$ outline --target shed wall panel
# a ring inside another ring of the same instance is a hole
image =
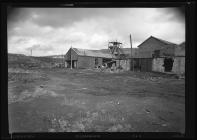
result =
[[[144,59],[140,59],[140,63],[141,71],[145,71],[148,72],[152,71],[152,58],[142,58]]]
[[[102,66],[103,60],[103,58],[98,58],[98,66]]]
[[[94,68],[95,66],[95,58],[94,57],[82,56],[78,56],[77,67],[80,68]]]
[[[116,60],[116,65],[117,67],[121,66],[123,69],[123,70],[127,71],[130,70],[130,65],[131,63],[129,59],[124,59],[126,60]]]

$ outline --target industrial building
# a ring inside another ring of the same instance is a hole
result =
[[[104,63],[112,60],[112,55],[107,51],[95,50],[91,50],[76,48],[70,48],[68,52],[66,53],[65,58],[65,67],[70,68],[70,67],[75,68],[94,68],[98,66],[100,66]],[[72,61],[72,65],[71,63]]]
[[[185,73],[185,43],[183,43],[179,45],[151,36],[138,46],[138,53],[137,57],[134,58],[134,66],[135,68],[140,70],[141,71],[146,71],[165,72],[169,72],[174,73],[181,74]]]
[[[163,40],[152,36],[151,36],[143,42],[136,48],[123,48],[121,43],[116,41],[108,43],[108,49],[95,50],[91,50],[75,48],[70,48],[65,56],[65,67],[70,68],[91,68],[100,67],[105,64],[109,68],[121,68],[128,71],[129,70],[149,72],[163,72],[181,74],[185,73],[185,43],[180,44],[180,45]]]
[[[115,67],[122,66],[124,70],[125,69],[129,70],[130,68],[130,59],[129,61],[131,49],[129,48],[122,48],[122,43],[116,41],[114,42],[109,42],[108,47],[108,49],[94,50],[83,49],[77,48],[70,48],[66,54],[65,57],[65,67],[70,68],[91,68],[100,67],[103,65],[107,65],[107,67]],[[133,49],[133,56],[136,52],[135,49],[137,48]],[[71,63],[72,61],[72,65]]]

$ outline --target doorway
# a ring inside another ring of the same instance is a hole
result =
[[[72,60],[72,68],[77,68],[77,61],[76,60]],[[67,61],[67,68],[71,68],[71,61]]]
[[[165,71],[166,72],[171,72],[172,70],[174,60],[171,58],[165,58],[164,61],[164,66],[163,64]]]

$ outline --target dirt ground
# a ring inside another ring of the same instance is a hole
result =
[[[180,132],[185,133],[185,80],[155,73],[130,72],[112,73],[99,72],[91,70],[61,69],[56,68],[54,69],[35,69],[31,70],[17,69],[9,69],[8,81],[9,119],[9,128],[10,132]]]

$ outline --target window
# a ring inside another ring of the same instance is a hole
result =
[[[164,65],[163,65],[165,69],[165,72],[171,72],[172,70],[174,60],[171,58],[165,58],[164,61]]]

